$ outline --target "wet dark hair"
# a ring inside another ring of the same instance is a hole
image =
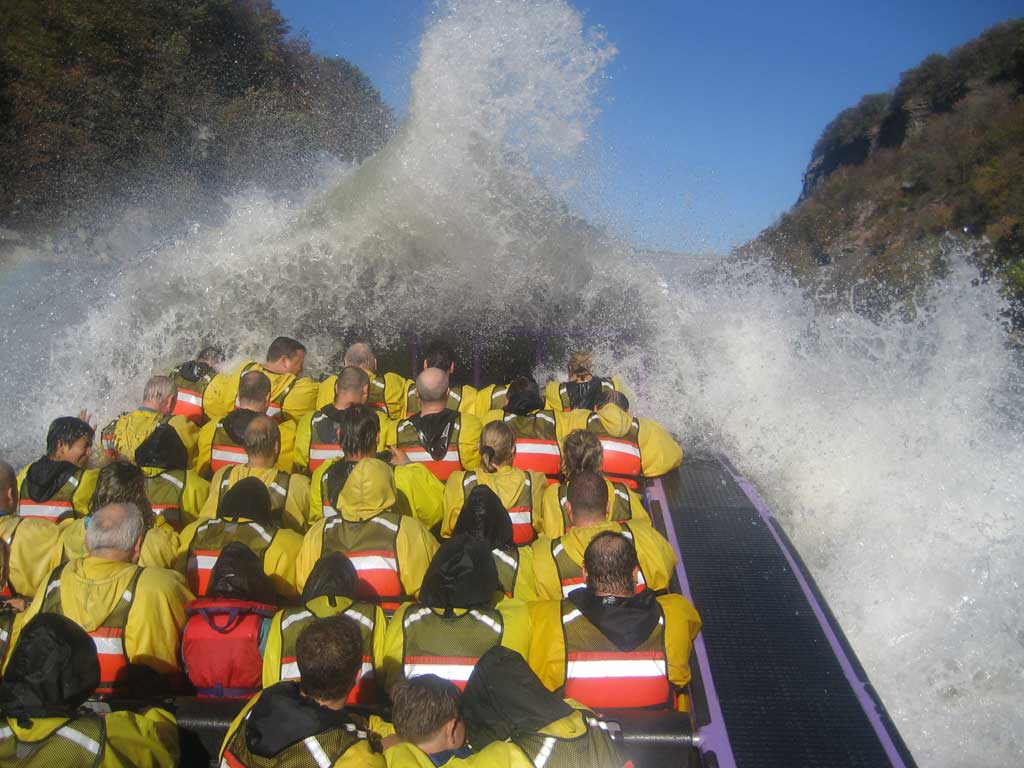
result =
[[[224,350],[220,347],[211,345],[203,347],[196,356],[196,361],[205,363],[211,366],[223,362],[225,358]]]
[[[130,503],[136,505],[142,513],[147,528],[152,527],[154,521],[152,507],[147,492],[145,473],[136,465],[124,460],[115,460],[102,467],[98,472],[96,486],[91,504],[92,510],[98,510],[110,504],[121,503]]]
[[[59,444],[63,444],[70,447],[83,436],[93,437],[95,433],[94,428],[83,420],[77,417],[59,417],[51,423],[48,431],[46,443],[47,456],[53,456],[57,451]]]
[[[361,632],[357,624],[350,618],[341,614],[313,620],[300,632],[296,645],[296,658],[300,676],[301,689],[308,696],[322,700],[336,700],[344,697],[355,684],[357,674],[361,666],[363,653]]]
[[[447,372],[451,366],[455,363],[455,352],[453,347],[447,342],[440,340],[434,340],[427,347],[424,356],[424,360],[427,368],[432,367],[441,369]]]
[[[507,402],[504,411],[518,415],[524,416],[544,407],[544,401],[540,394],[538,383],[531,377],[522,375],[516,377],[508,384],[507,393]]]
[[[603,476],[591,471],[580,471],[573,476],[568,485],[567,498],[570,505],[574,519],[583,518],[587,520],[602,519],[606,516],[608,501],[608,493],[607,484]]]
[[[332,551],[321,556],[315,564],[307,580],[302,592],[302,602],[308,602],[316,597],[327,596],[333,596],[354,597],[358,583],[358,575],[350,560],[342,552]]]
[[[354,404],[343,411],[338,427],[339,435],[339,444],[346,456],[364,456],[373,454],[376,450],[380,429],[380,422],[374,410],[365,404]]]
[[[335,393],[343,391],[354,393],[358,393],[369,384],[369,376],[363,369],[356,366],[345,366],[338,375],[335,386]]]
[[[267,362],[273,362],[285,357],[290,358],[299,352],[305,352],[306,348],[302,343],[295,339],[289,337],[279,336],[273,340],[268,349],[266,357]]]
[[[490,548],[507,549],[514,547],[513,529],[509,513],[492,489],[483,485],[476,485],[467,497],[452,532],[453,536],[464,535],[473,540],[481,541]]]
[[[393,722],[397,734],[402,740],[415,744],[427,741],[451,720],[461,720],[461,695],[458,688],[450,681],[433,674],[417,675],[395,685],[391,691]]]
[[[594,590],[616,594],[631,593],[635,587],[632,578],[633,570],[639,566],[637,553],[633,542],[621,533],[605,531],[595,536],[585,550],[583,564],[587,572],[587,587]]]

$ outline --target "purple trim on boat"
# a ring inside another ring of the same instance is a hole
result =
[[[897,748],[883,722],[875,702],[867,689],[867,683],[859,678],[850,659],[809,583],[790,549],[778,534],[772,522],[774,516],[754,486],[731,466],[727,460],[722,460],[722,464],[740,487],[754,506],[783,553],[814,612],[846,677],[891,763],[896,768],[906,768],[907,764]]]
[[[693,644],[694,650],[700,670],[711,722],[697,728],[698,748],[702,753],[714,752],[720,768],[735,768],[736,764],[729,740],[704,641],[703,634],[698,634]],[[647,489],[648,498],[658,502],[662,509],[664,522],[669,539],[678,556],[678,540],[661,479],[656,479]],[[693,598],[683,563],[680,557],[676,567],[676,572],[683,595],[693,603]]]

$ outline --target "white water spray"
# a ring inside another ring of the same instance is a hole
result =
[[[147,376],[185,358],[206,338],[256,356],[277,333],[299,336],[311,347],[311,368],[335,354],[344,329],[367,329],[378,344],[395,343],[409,327],[425,334],[452,328],[474,345],[533,331],[593,340],[598,348],[642,333],[643,343],[620,346],[603,360],[635,389],[640,410],[667,423],[690,444],[723,451],[756,482],[789,529],[921,765],[1016,765],[1024,717],[1016,703],[1024,657],[1019,601],[1022,447],[1018,371],[993,318],[1001,304],[992,286],[976,286],[961,259],[915,321],[870,322],[852,313],[821,314],[797,288],[762,267],[727,265],[712,273],[671,280],[666,295],[631,252],[577,219],[554,195],[572,180],[572,162],[586,142],[602,68],[615,51],[560,0],[450,2],[425,32],[408,121],[388,146],[357,169],[332,169],[305,200],[283,202],[257,192],[237,196],[226,223],[146,253],[122,252],[113,262],[29,260],[6,275],[0,290],[4,347],[16,364],[5,376],[3,455],[25,461],[38,454],[50,418],[89,405],[103,420],[134,403]]]

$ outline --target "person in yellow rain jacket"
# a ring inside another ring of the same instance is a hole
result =
[[[281,445],[281,436],[278,424],[268,417],[259,415],[250,420],[243,437],[243,447],[247,456],[247,462],[243,465],[228,465],[217,470],[211,481],[210,492],[201,514],[205,518],[215,518],[222,494],[236,483],[247,477],[256,477],[266,485],[271,494],[273,519],[278,526],[291,529],[301,534],[307,529],[307,514],[310,502],[310,481],[305,476],[282,471],[277,467]]]
[[[145,475],[146,493],[154,514],[178,532],[185,526],[199,519],[209,493],[210,486],[208,481],[189,469],[187,453],[176,432],[169,425],[160,425],[136,450],[136,463]]]
[[[396,511],[398,498],[395,486],[395,474],[387,464],[369,456],[356,462],[342,488],[336,502],[337,515],[317,521],[305,535],[297,569],[300,588],[304,586],[317,560],[326,552],[341,551],[351,560],[359,575],[358,598],[378,603],[389,613],[402,602],[418,595],[424,574],[438,544],[427,528],[416,518]]]
[[[246,360],[230,374],[221,373],[214,377],[206,389],[203,400],[204,411],[209,421],[219,421],[240,405],[237,401],[241,376],[255,370],[264,373],[271,382],[270,400],[265,410],[266,415],[278,421],[297,421],[316,408],[318,385],[312,378],[302,376],[307,348],[302,343],[292,338],[282,336],[274,339],[267,351],[266,362],[261,364],[251,359]]]
[[[455,374],[456,367],[455,352],[451,345],[441,340],[435,340],[428,345],[423,358],[421,370],[436,368],[446,372],[450,377]],[[456,384],[450,386],[446,394],[445,407],[461,413],[470,413],[476,416],[477,400],[477,390],[468,384]],[[407,418],[420,412],[421,403],[414,381],[406,381],[405,403],[401,418]]]
[[[362,660],[362,639],[357,623],[347,616],[336,615],[314,620],[300,632],[296,645],[296,663],[301,680],[280,682],[263,690],[249,701],[230,726],[221,748],[221,765],[230,768],[277,765],[314,765],[337,768],[385,768],[378,738],[369,731],[368,723],[357,715],[345,711],[346,701],[359,673]]]
[[[185,417],[173,414],[177,393],[173,380],[167,376],[153,376],[145,384],[141,408],[121,415],[102,430],[101,436],[104,458],[108,461],[120,458],[134,462],[136,449],[158,425],[167,424],[174,428],[188,451],[190,462],[195,460],[198,438],[198,428]]]
[[[558,481],[560,470],[561,444],[570,432],[585,426],[589,412],[581,410],[564,411],[560,410],[546,410],[535,380],[521,375],[509,383],[507,394],[507,402],[503,410],[491,410],[484,419],[484,424],[495,421],[504,421],[514,428],[517,436],[515,466],[544,473],[550,482]]]
[[[568,360],[568,381],[549,381],[545,388],[545,409],[569,411],[574,409],[593,410],[599,395],[608,391],[622,391],[622,385],[617,379],[610,377],[598,377],[593,374],[593,356],[590,352],[580,351],[571,354]]]
[[[387,621],[381,608],[375,604],[354,600],[359,577],[351,563],[341,552],[329,552],[318,560],[303,589],[301,605],[277,611],[267,633],[263,659],[262,685],[268,687],[283,680],[299,680],[299,673],[296,661],[297,639],[302,630],[316,619],[339,614],[347,616],[358,623],[363,641],[362,668],[348,698],[347,704],[368,707],[378,706],[384,699],[378,681],[381,677]]]
[[[658,596],[647,589],[636,591],[640,567],[634,543],[620,533],[602,532],[592,539],[585,552],[583,570],[586,585],[563,599],[531,603],[534,626],[529,658],[531,666],[548,688],[597,710],[607,707],[689,709],[685,688],[691,677],[689,661],[693,641],[701,628],[701,617],[686,598],[673,594]]]
[[[560,599],[584,584],[582,569],[584,553],[591,540],[604,531],[622,533],[633,541],[638,553],[640,568],[638,576],[640,585],[659,592],[667,589],[677,558],[669,542],[649,524],[640,521],[614,522],[607,519],[608,495],[605,479],[593,472],[579,472],[568,486],[566,510],[570,525],[565,534],[558,539],[542,538],[534,542],[534,572],[537,595],[540,600]]]
[[[224,351],[216,346],[204,346],[193,359],[182,363],[172,369],[169,373],[177,388],[177,396],[174,407],[174,414],[184,416],[199,427],[206,419],[203,407],[205,391],[224,363]]]
[[[180,762],[177,721],[169,711],[154,707],[138,713],[125,710],[100,715],[81,709],[100,683],[102,666],[93,640],[83,629],[67,618],[54,614],[39,614],[23,629],[22,638],[9,663],[0,690],[0,764],[7,766],[94,766],[98,768],[174,768]]]
[[[97,471],[88,468],[95,431],[85,418],[59,417],[52,422],[48,430],[46,455],[24,468],[18,475],[18,514],[23,517],[46,519],[59,524],[88,514],[90,502],[96,485]]]
[[[484,425],[480,439],[481,466],[478,471],[452,473],[445,486],[444,503],[444,519],[441,529],[442,538],[451,536],[467,497],[477,485],[487,486],[496,494],[509,513],[513,528],[513,540],[518,545],[531,543],[540,528],[543,494],[547,481],[542,473],[522,470],[513,466],[516,454],[516,437],[513,428],[500,420]]]
[[[262,481],[255,477],[248,477],[237,482],[222,495],[214,519],[202,518],[184,528],[180,536],[181,544],[177,569],[187,574],[189,586],[199,598],[206,596],[213,570],[220,553],[232,542],[243,543],[261,559],[264,572],[270,579],[277,594],[288,600],[294,600],[299,594],[296,578],[296,561],[303,542],[302,536],[294,531],[281,528],[272,517],[270,492]]]
[[[56,524],[47,520],[22,517],[16,514],[17,502],[16,476],[12,467],[5,462],[0,461],[0,535],[7,549],[7,567],[0,582],[0,601],[20,600],[17,607],[23,610],[25,599],[32,599],[48,574],[51,554],[60,539],[60,530]]]
[[[270,400],[271,385],[268,377],[260,371],[249,371],[241,376],[237,391],[236,408],[221,419],[208,421],[199,432],[198,451],[193,469],[203,477],[208,478],[222,467],[234,464],[245,464],[248,459],[243,444],[245,430],[252,419],[265,414]],[[294,464],[293,454],[297,422],[285,421],[278,425],[282,443],[276,466],[283,472],[291,472]]]
[[[460,470],[475,470],[479,465],[478,443],[482,426],[475,415],[451,409],[447,405],[449,386],[449,373],[438,368],[427,368],[417,376],[415,387],[418,394],[419,412],[396,423],[386,442],[401,449],[411,461],[424,464],[442,483],[454,472]]]
[[[465,686],[478,658],[494,645],[503,645],[525,655],[528,651],[530,634],[529,612],[525,602],[504,595],[490,549],[482,542],[460,536],[444,542],[434,556],[424,577],[418,602],[407,602],[398,608],[388,626],[383,667],[385,688],[389,690],[399,681],[423,674],[434,674],[451,681],[462,690]]]
[[[121,459],[108,464],[99,471],[96,489],[92,502],[93,509],[98,509],[114,503],[132,503],[142,512],[146,527],[138,564],[144,567],[157,568],[175,568],[179,541],[178,534],[165,520],[153,514],[146,491],[146,475],[136,466]],[[74,521],[62,529],[59,545],[53,551],[50,566],[54,568],[87,554],[86,534],[90,519],[86,517]]]
[[[588,415],[584,428],[597,434],[603,447],[603,460],[602,471],[610,480],[624,482],[631,488],[637,488],[641,477],[658,477],[680,466],[683,458],[682,448],[661,425],[647,418],[630,416],[629,401],[622,392],[610,391],[600,394],[595,411]]]
[[[335,394],[332,402],[307,415],[298,423],[294,448],[295,472],[311,475],[326,461],[337,459],[343,456],[339,441],[338,431],[343,411],[352,405],[367,403],[370,377],[363,369],[356,366],[347,366],[335,379]],[[385,440],[390,422],[385,412],[374,410],[379,420],[379,438],[376,451],[386,450]]]
[[[180,684],[180,636],[185,623],[184,605],[193,597],[180,574],[169,569],[141,567],[137,564],[141,553],[145,524],[142,513],[134,504],[110,504],[93,513],[86,535],[87,555],[59,567],[49,575],[41,598],[36,598],[26,613],[26,623],[39,613],[60,613],[83,627],[94,640],[100,657],[101,681],[97,693],[107,696],[152,696],[175,690]]]
[[[357,404],[349,407],[340,415],[339,432],[343,457],[323,464],[314,474],[311,483],[309,518],[311,524],[320,519],[334,517],[337,513],[338,498],[350,473],[361,460],[372,457],[388,460],[397,498],[394,511],[414,517],[431,531],[437,530],[441,521],[444,486],[422,463],[411,463],[402,451],[393,448],[381,453],[375,453],[379,440],[379,420],[376,412],[365,405]]]
[[[549,485],[544,492],[541,535],[548,538],[557,538],[563,535],[568,525],[567,508],[567,490],[572,478],[580,471],[601,472],[603,459],[602,445],[596,434],[586,430],[575,430],[565,440],[562,453],[562,481],[556,485]],[[607,520],[618,522],[633,520],[650,523],[650,518],[639,496],[624,483],[606,479],[609,502],[607,512]]]
[[[363,369],[370,378],[367,403],[370,407],[381,411],[391,419],[400,419],[404,414],[406,389],[408,382],[404,377],[388,371],[382,375],[377,373],[378,363],[371,347],[363,342],[357,342],[348,347],[343,356],[343,367],[355,366]],[[324,378],[319,387],[317,402],[317,408],[321,408],[333,400],[336,376],[332,375]]]

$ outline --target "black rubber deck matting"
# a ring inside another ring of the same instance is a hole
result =
[[[679,472],[664,478],[664,486],[694,602],[701,615],[708,656],[734,757],[739,768],[812,766],[834,768],[888,766],[890,762],[844,674],[788,562],[761,517],[728,472],[716,459],[688,458]]]

